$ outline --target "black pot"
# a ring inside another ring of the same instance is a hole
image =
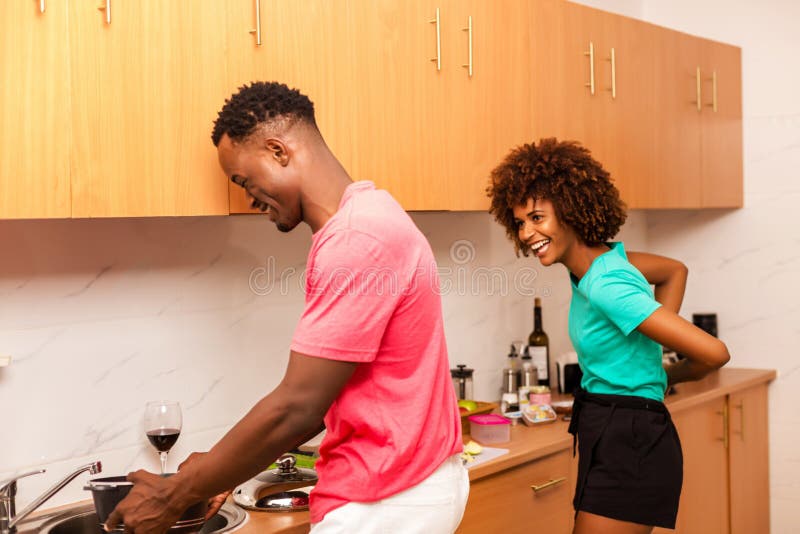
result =
[[[97,516],[102,527],[110,514],[122,500],[126,497],[133,487],[133,483],[126,480],[126,476],[115,476],[91,479],[83,489],[91,491]],[[205,521],[204,517],[207,509],[207,501],[201,501],[190,506],[170,529],[170,534],[197,532],[201,529]],[[123,531],[125,526],[121,525],[115,530]]]

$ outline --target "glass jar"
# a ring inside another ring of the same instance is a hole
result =
[[[473,400],[473,381],[472,377],[474,370],[466,367],[464,364],[458,364],[456,369],[451,369],[451,376],[457,397],[460,400]]]

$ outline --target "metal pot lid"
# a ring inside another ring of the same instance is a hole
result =
[[[306,487],[294,490],[278,492],[261,498],[255,504],[255,508],[269,512],[287,512],[308,510],[309,506],[309,493],[313,487]]]

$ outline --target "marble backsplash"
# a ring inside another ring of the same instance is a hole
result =
[[[108,474],[121,474],[137,468],[158,469],[157,455],[145,439],[142,418],[145,401],[166,398],[179,400],[183,405],[184,430],[169,459],[172,469],[193,450],[206,450],[261,397],[276,387],[286,366],[290,339],[303,307],[303,273],[311,232],[303,225],[290,234],[279,234],[266,218],[254,216],[231,217],[30,221],[0,221],[0,250],[4,251],[0,275],[0,353],[14,357],[10,366],[0,369],[0,405],[5,407],[0,445],[0,477],[25,469],[45,466],[48,472],[19,483],[19,501],[22,505],[75,467],[99,458]],[[532,328],[532,295],[544,297],[544,323],[554,355],[571,349],[566,333],[566,314],[570,292],[563,267],[542,268],[535,259],[517,259],[501,228],[485,213],[417,213],[412,216],[431,243],[440,267],[447,341],[452,365],[463,363],[475,369],[475,397],[496,401],[509,342],[525,338]],[[646,226],[642,214],[633,213],[621,237],[642,249]],[[53,504],[86,498],[77,480],[55,497]]]

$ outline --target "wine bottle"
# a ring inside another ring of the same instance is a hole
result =
[[[534,328],[528,339],[528,351],[537,370],[538,380],[538,385],[550,386],[549,375],[550,360],[549,349],[549,340],[547,335],[542,328],[542,319],[541,298],[535,298],[534,313]]]

